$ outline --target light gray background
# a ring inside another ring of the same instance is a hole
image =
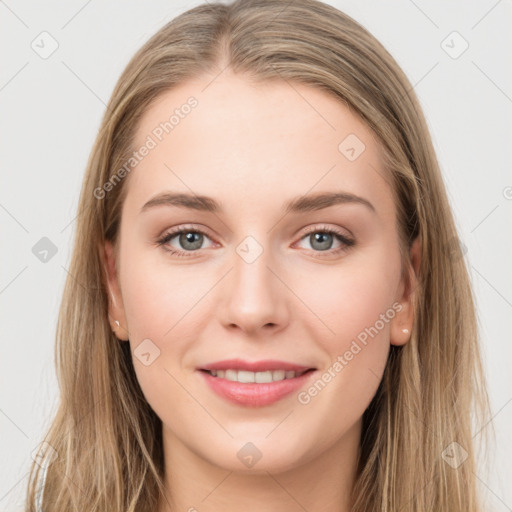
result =
[[[1,331],[0,386],[0,511],[21,510],[31,455],[56,409],[58,390],[53,363],[54,338],[57,314],[69,260],[78,197],[84,170],[105,106],[116,81],[131,56],[148,37],[176,15],[200,2],[155,0],[151,2],[82,0],[55,2],[0,0],[1,39],[0,89],[1,117],[0,154],[1,172],[0,203],[1,241],[0,290]],[[329,2],[361,22],[387,47],[411,80],[425,110],[455,214],[477,297],[486,368],[488,375],[497,442],[489,475],[482,468],[477,472],[491,510],[502,512],[512,509],[512,480],[512,388],[511,381],[512,255],[511,218],[512,208],[511,137],[512,131],[511,0],[453,1],[449,2],[409,0],[351,2],[342,0]],[[42,237],[49,237],[59,252],[44,264],[32,252],[32,248]],[[46,30],[58,43],[58,49],[45,60],[30,45],[41,44],[39,34]],[[444,49],[457,53],[463,42],[450,34],[456,30],[470,45],[459,58],[452,58]]]

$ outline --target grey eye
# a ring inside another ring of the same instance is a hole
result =
[[[190,231],[188,232],[184,232],[180,234],[178,239],[181,247],[186,250],[195,250],[201,248],[203,243],[204,235],[197,232]]]
[[[309,235],[309,241],[312,247],[316,250],[322,251],[329,250],[332,246],[334,240],[334,236],[330,233],[321,232],[317,232]]]

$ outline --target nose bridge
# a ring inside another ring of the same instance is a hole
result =
[[[250,235],[244,238],[235,248],[232,260],[233,269],[228,278],[228,288],[223,313],[223,320],[226,325],[234,324],[246,331],[253,330],[268,324],[279,325],[284,322],[285,306],[285,298],[279,282],[268,267],[272,268],[273,257],[267,237],[257,237]]]
[[[276,294],[271,292],[272,285],[271,280],[272,274],[267,267],[272,259],[268,241],[264,240],[260,243],[254,236],[249,235],[236,246],[235,250],[236,254],[233,259],[233,295],[235,295],[248,307],[254,308],[255,304],[261,306],[263,299],[268,304]]]

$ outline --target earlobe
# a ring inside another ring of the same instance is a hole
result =
[[[421,255],[421,238],[418,236],[413,243],[410,249],[410,259],[411,265],[407,276],[402,284],[403,294],[398,299],[401,305],[400,311],[391,322],[390,341],[392,345],[400,346],[404,345],[409,341],[415,320],[414,316],[416,293],[418,281],[420,273]]]
[[[110,241],[105,241],[102,252],[106,278],[106,284],[108,292],[108,315],[111,329],[119,340],[128,341],[128,333],[124,309],[118,277],[116,262],[116,252],[114,247]]]

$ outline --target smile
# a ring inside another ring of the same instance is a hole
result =
[[[270,405],[296,392],[307,383],[316,372],[315,368],[282,361],[270,360],[255,362],[250,362],[239,359],[231,359],[209,364],[196,369],[211,391],[223,399],[238,406],[259,407]]]
[[[214,377],[225,379],[231,381],[243,383],[268,383],[280,381],[287,379],[292,379],[301,375],[311,370],[305,370],[301,372],[297,372],[292,370],[282,370],[264,371],[256,372],[245,370],[227,369],[229,370],[204,370]]]

